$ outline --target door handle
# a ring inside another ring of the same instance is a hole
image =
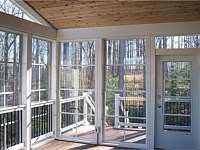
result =
[[[157,95],[157,99],[161,99],[161,95]]]
[[[161,108],[163,106],[159,105],[158,104],[157,108]]]

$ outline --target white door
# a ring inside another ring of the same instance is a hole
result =
[[[195,56],[157,56],[157,91],[156,96],[157,94],[156,101],[156,139],[155,146],[156,148],[173,149],[192,149],[196,147],[196,141],[195,137],[196,137],[195,133],[198,117],[197,113],[198,109],[197,103],[198,99],[198,94],[195,89],[198,87],[198,81],[199,83],[198,74],[197,63],[195,63]]]

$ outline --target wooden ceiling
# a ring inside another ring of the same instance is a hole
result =
[[[25,0],[25,2],[41,15],[44,19],[48,21],[51,25],[57,29],[70,28],[79,28],[92,27],[109,26],[130,25],[139,24],[165,23],[174,22],[179,22],[200,21],[200,1],[138,1],[108,0],[100,1],[78,0]]]

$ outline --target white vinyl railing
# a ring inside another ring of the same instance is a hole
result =
[[[142,117],[138,116],[129,116],[129,111],[126,107],[125,105],[127,101],[131,101],[135,102],[146,101],[146,99],[142,97],[120,97],[120,94],[115,94],[115,117],[114,126],[115,128],[119,128],[120,126],[131,127],[129,128],[136,127],[141,128],[146,127],[146,123],[142,123],[132,122],[129,120],[133,119],[142,120],[146,120],[146,117],[143,116]],[[124,121],[122,122],[121,123],[120,118],[123,118]],[[122,113],[121,117],[120,115],[120,110]],[[143,106],[144,108],[142,109],[145,109],[145,106]],[[146,116],[146,114],[144,115]]]
[[[75,113],[65,112],[61,111],[60,115],[61,114],[63,114],[67,115],[72,114],[70,115],[75,115],[74,124],[68,125],[64,125],[66,126],[61,129],[61,133],[75,128],[79,126],[83,125],[85,126],[89,124],[88,117],[88,108],[92,108],[91,109],[95,114],[95,103],[92,98],[88,93],[83,93],[83,96],[75,97],[62,100],[61,101],[61,105],[64,104],[75,101]],[[78,101],[83,101],[83,106],[81,106],[83,110],[83,113],[80,113],[78,109]],[[83,120],[79,120],[78,117],[78,115],[83,115]]]

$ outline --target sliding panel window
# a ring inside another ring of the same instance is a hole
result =
[[[20,35],[0,31],[0,108],[2,107],[6,107],[18,105],[19,103],[20,83],[20,39]]]
[[[11,147],[19,144],[22,143],[22,109],[16,109],[12,108],[12,106],[18,106],[18,108],[20,108],[21,100],[20,101],[21,85],[21,72],[21,62],[20,64],[21,56],[21,49],[20,45],[22,44],[21,37],[21,35],[8,32],[4,31],[0,31],[0,149],[8,149]],[[7,111],[7,107],[11,107],[10,108]]]
[[[83,138],[85,140],[95,140],[95,125],[94,127],[95,119],[95,41],[87,41],[85,42],[68,42],[60,44],[60,97],[61,115],[61,132],[62,136],[66,136],[79,139]]]
[[[37,138],[42,135],[52,132],[52,113],[53,103],[49,103],[50,97],[50,60],[51,42],[49,41],[37,38],[33,38],[32,41],[32,80],[31,87],[32,115],[32,138]]]
[[[104,142],[124,143],[129,144],[135,143],[146,144],[146,39],[132,39],[130,40],[106,40],[106,54],[105,77],[105,117],[104,134],[103,138]]]

